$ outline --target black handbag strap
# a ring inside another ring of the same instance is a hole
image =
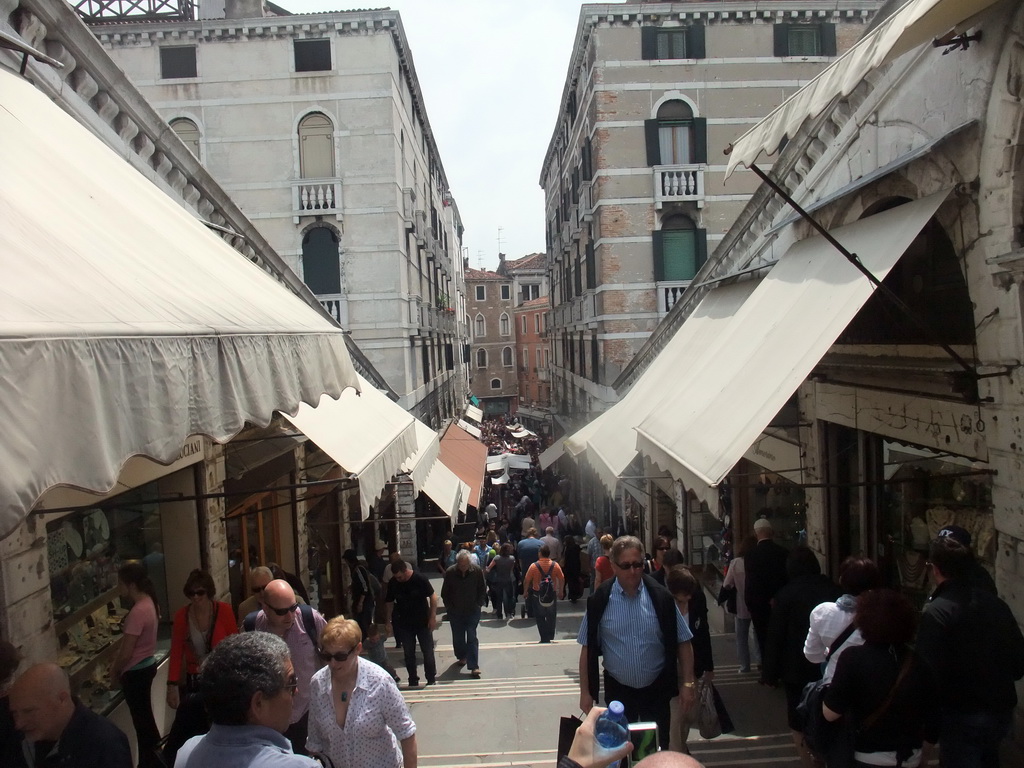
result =
[[[913,654],[907,650],[906,655],[896,680],[882,704],[867,718],[863,722],[859,730],[863,732],[869,730],[887,710],[891,704],[898,689],[908,673],[913,663]]]
[[[838,650],[852,635],[856,629],[855,622],[851,620],[851,621],[847,626],[835,639],[830,646],[825,659],[826,664]]]

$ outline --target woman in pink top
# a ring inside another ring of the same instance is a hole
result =
[[[154,587],[142,563],[133,562],[123,565],[118,572],[119,587],[123,596],[134,604],[123,622],[121,644],[110,670],[111,681],[120,683],[131,715],[138,742],[139,768],[159,768],[162,764],[157,753],[160,738],[151,703],[151,688],[157,669],[155,654],[157,634],[158,612]]]
[[[735,587],[737,591],[735,623],[735,639],[738,658],[740,662],[739,672],[748,673],[751,669],[751,656],[749,640],[751,623],[751,616],[745,601],[745,565],[744,556],[751,552],[757,541],[754,536],[748,536],[739,545],[737,555],[730,564],[723,583],[723,587]]]

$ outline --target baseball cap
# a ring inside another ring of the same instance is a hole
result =
[[[758,518],[754,523],[753,527],[754,531],[758,531],[772,528],[771,522],[765,518]]]
[[[972,540],[969,532],[965,529],[959,526],[953,525],[949,525],[939,530],[938,537],[949,537],[966,548],[970,548]]]

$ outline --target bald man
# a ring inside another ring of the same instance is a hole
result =
[[[22,735],[22,767],[35,767],[65,765],[81,768],[132,768],[132,758],[127,736],[107,720],[89,709],[72,697],[68,677],[57,664],[48,663],[31,666],[15,682],[10,691],[9,701],[16,728]]]

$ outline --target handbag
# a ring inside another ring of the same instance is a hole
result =
[[[562,757],[566,756],[570,750],[578,728],[582,725],[582,720],[576,716],[560,717],[558,737],[556,761],[560,761]]]
[[[715,700],[715,691],[712,683],[698,682],[697,722],[699,734],[702,738],[709,739],[722,735],[723,731]]]
[[[809,730],[815,733],[828,728],[831,724],[824,720],[821,706],[828,684],[823,680],[819,679],[806,684],[801,694],[801,699],[797,706],[796,711],[802,727],[800,729],[805,735],[805,741],[810,747],[810,741],[817,737],[806,737]],[[854,632],[856,628],[852,620],[831,644],[823,666],[827,665],[832,657]]]
[[[716,602],[720,606],[725,604],[727,612],[733,614],[737,614],[737,606],[738,592],[736,586],[731,586],[727,587],[723,585],[720,589]]]

